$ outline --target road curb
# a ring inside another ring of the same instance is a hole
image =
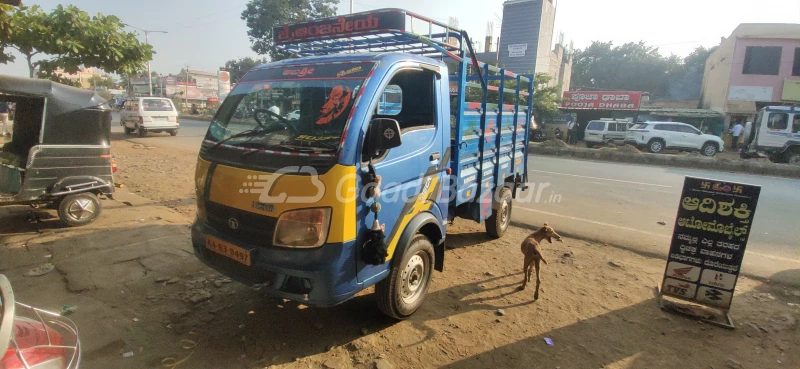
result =
[[[541,144],[531,143],[529,147],[529,154],[544,155],[613,162],[673,167],[743,173],[790,178],[800,178],[800,166],[752,161],[723,159],[689,156],[622,152],[612,148],[590,149],[586,148],[546,146]]]

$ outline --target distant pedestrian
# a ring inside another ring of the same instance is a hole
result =
[[[9,113],[11,112],[9,104],[5,102],[0,101],[0,119],[2,122],[2,134],[3,136],[7,136],[9,135],[8,130],[8,125]]]
[[[567,134],[567,142],[568,144],[572,144],[577,143],[576,130],[576,124],[574,121],[570,120],[567,124],[568,131]]]
[[[744,128],[741,122],[742,121],[737,121],[735,125],[730,129],[730,133],[733,135],[732,140],[732,149],[734,150],[738,150],[739,148],[739,141],[742,134],[744,130]]]

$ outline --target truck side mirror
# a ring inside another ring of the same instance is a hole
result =
[[[402,144],[401,139],[399,124],[398,120],[387,118],[375,118],[369,124],[367,144],[370,151],[374,153],[383,151],[400,146]]]

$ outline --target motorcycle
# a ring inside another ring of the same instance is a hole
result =
[[[9,369],[77,369],[80,362],[81,350],[77,326],[70,320],[56,313],[33,307],[16,301],[9,281],[5,275],[0,274],[0,368]]]

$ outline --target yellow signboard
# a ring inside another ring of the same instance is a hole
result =
[[[782,101],[800,101],[800,79],[787,79],[784,81],[784,85],[782,93]]]

